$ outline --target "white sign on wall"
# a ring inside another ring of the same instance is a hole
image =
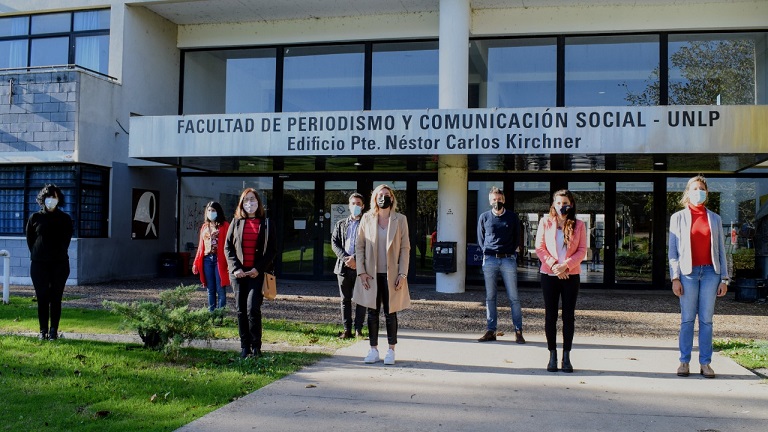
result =
[[[693,106],[603,107],[381,111],[315,112],[132,117],[128,155],[135,158],[251,156],[324,156],[470,154],[594,154],[721,153],[725,147],[729,153],[768,153],[768,105],[752,106]]]

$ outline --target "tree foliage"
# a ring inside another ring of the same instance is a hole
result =
[[[723,105],[750,105],[755,103],[755,41],[748,39],[730,39],[726,40],[696,40],[688,42],[670,55],[669,105],[713,105],[719,101]],[[626,99],[632,106],[650,106],[658,104],[660,93],[659,67],[652,71],[645,89],[639,93],[632,93],[626,85],[627,91]],[[679,79],[674,76],[679,73]]]

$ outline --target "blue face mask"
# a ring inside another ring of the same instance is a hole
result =
[[[689,191],[689,200],[692,205],[696,206],[701,204],[705,202],[707,196],[707,192],[703,190],[693,190]]]
[[[352,215],[352,216],[356,218],[357,217],[362,213],[362,207],[355,205],[351,205],[350,207]]]

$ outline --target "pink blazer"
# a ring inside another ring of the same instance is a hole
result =
[[[556,242],[557,220],[546,214],[540,221],[536,236],[536,253],[542,264],[540,270],[542,273],[553,274],[551,267],[558,263]],[[568,246],[566,253],[567,258],[565,262],[569,269],[568,274],[580,274],[581,263],[586,256],[587,251],[586,230],[584,222],[577,219],[574,229],[573,238]]]

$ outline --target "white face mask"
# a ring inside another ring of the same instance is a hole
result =
[[[215,221],[217,217],[217,212],[215,211],[209,211],[207,214],[208,219],[211,221]]]
[[[362,208],[363,207],[352,204],[350,205],[350,209],[352,216],[356,218],[357,217],[361,214],[362,210]]]
[[[692,205],[696,206],[702,204],[706,200],[707,196],[707,192],[703,190],[693,190],[689,191],[689,200]]]
[[[246,201],[247,202],[243,202],[243,208],[247,213],[251,214],[256,212],[258,208],[258,202],[254,202]]]
[[[54,197],[49,197],[45,198],[44,203],[45,206],[48,211],[53,211],[56,207],[58,203],[58,199]]]

